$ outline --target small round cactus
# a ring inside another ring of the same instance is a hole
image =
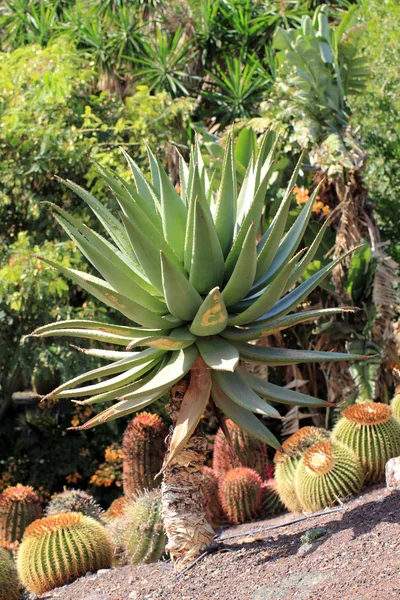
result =
[[[391,402],[391,407],[393,416],[398,420],[400,420],[400,386],[396,386],[395,394]]]
[[[18,600],[21,595],[17,574],[8,551],[0,547],[0,600]]]
[[[113,550],[109,537],[105,529],[100,523],[93,519],[76,512],[70,512],[43,518],[31,524],[26,530],[17,557],[17,568],[20,579],[29,592],[42,594],[56,587],[62,586],[72,582],[89,572],[95,572],[102,568],[108,568],[112,566]]]
[[[215,437],[213,455],[213,467],[214,471],[220,474],[224,474],[229,470],[240,466],[249,468],[254,470],[264,479],[268,479],[268,466],[267,445],[251,435],[238,426],[232,420],[228,419],[224,422],[230,435],[232,450],[229,444],[221,427]]]
[[[124,532],[122,538],[122,544],[128,562],[133,565],[140,563],[138,562],[151,563],[159,560],[164,551],[166,540],[163,525],[161,510],[161,496],[159,490],[155,490],[139,495],[135,501],[127,505],[124,511],[124,515],[120,519],[125,523]]]
[[[46,517],[68,512],[79,512],[86,516],[96,519],[98,521],[102,522],[102,516],[103,512],[99,504],[97,504],[93,497],[82,490],[64,489],[64,492],[54,495],[50,501],[45,511]]]
[[[20,541],[26,528],[29,524],[42,516],[42,511],[39,499],[31,486],[25,486],[18,484],[15,486],[6,488],[0,496],[0,543],[11,543]]]
[[[244,467],[240,467],[229,470],[219,485],[219,493],[222,506],[229,521],[234,524],[241,524],[252,520],[257,517],[260,509],[262,496],[262,479],[254,470]]]
[[[381,403],[366,402],[364,403],[351,405],[342,412],[342,416],[335,426],[332,433],[332,439],[342,443],[353,450],[360,459],[364,474],[366,484],[376,483],[384,479],[386,462],[391,458],[400,455],[400,423],[395,419],[389,406]]]
[[[262,518],[268,517],[283,511],[284,510],[284,506],[277,489],[277,485],[275,479],[271,479],[262,483],[262,489],[261,508],[258,515]]]
[[[115,499],[111,504],[107,510],[104,516],[105,520],[109,522],[123,515],[125,509],[129,502],[129,500],[126,496],[122,496]]]
[[[351,449],[339,443],[333,443],[328,440],[316,444],[306,451],[297,468],[295,480],[298,498],[304,510],[308,512],[314,512],[332,505],[349,495],[360,492],[363,482],[363,475],[360,461]]]
[[[129,497],[145,489],[151,490],[161,484],[154,479],[161,469],[165,452],[165,439],[167,432],[165,427],[160,417],[154,414],[143,412],[135,417],[128,425],[123,438],[122,447],[124,457],[123,460],[123,484],[124,494]]]
[[[212,469],[206,466],[202,468],[203,474],[203,478],[202,482],[203,488],[204,506],[207,520],[213,529],[217,529],[228,522],[223,509],[221,503],[218,491],[220,479],[220,476]]]
[[[301,512],[302,507],[297,495],[295,484],[295,476],[296,470],[301,458],[306,450],[311,447],[317,442],[329,439],[329,432],[323,428],[311,427],[303,427],[290,437],[282,444],[282,448],[276,452],[275,459],[275,477],[277,485],[277,490],[284,505],[290,512]]]

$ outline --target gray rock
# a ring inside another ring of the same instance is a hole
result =
[[[386,478],[386,483],[387,489],[392,490],[400,490],[400,457],[395,457],[388,460],[386,464],[385,470]]]
[[[99,575],[105,574],[110,572],[112,570],[109,568],[105,569],[99,569],[96,574]]]
[[[318,545],[318,544],[314,542],[312,543],[307,543],[307,542],[302,544],[299,548],[297,552],[297,555],[301,556],[305,556],[312,552]]]
[[[332,575],[328,571],[323,573],[316,571],[307,573],[303,572],[294,573],[286,577],[281,580],[279,589],[275,586],[266,586],[256,591],[252,596],[252,600],[285,600],[293,595],[294,589],[296,600],[304,600],[313,590],[314,587]]]
[[[109,594],[101,593],[97,594],[93,593],[95,594],[89,594],[89,595],[84,597],[82,600],[111,600],[111,596]]]
[[[128,598],[132,600],[137,600],[138,596],[139,598],[139,593],[135,590],[134,590],[129,594]]]

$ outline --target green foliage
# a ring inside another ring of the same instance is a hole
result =
[[[97,570],[111,568],[113,552],[108,535],[103,526],[95,520],[80,513],[69,512],[40,519],[28,527],[18,553],[17,562],[18,573],[21,581],[29,592],[37,594],[42,594],[53,589],[71,583],[88,572],[95,573]]]
[[[62,493],[53,496],[46,508],[45,513],[46,516],[51,516],[69,512],[78,512],[84,515],[92,518],[102,523],[102,508],[95,502],[94,498],[82,490],[65,489]]]
[[[131,497],[145,489],[149,490],[159,486],[159,481],[155,480],[155,476],[160,472],[162,465],[165,452],[165,440],[167,431],[161,419],[156,415],[148,413],[140,413],[129,423],[124,435],[122,444],[123,456],[123,487],[125,496]]]
[[[134,503],[128,505],[121,520],[125,524],[122,542],[127,559],[130,564],[135,565],[141,562],[148,563],[157,562],[160,558],[164,551],[166,540],[162,521],[160,492],[154,491],[142,494]]]
[[[21,541],[27,526],[33,521],[41,517],[42,511],[39,499],[31,486],[23,486],[18,484],[17,486],[8,488],[4,490],[0,497],[0,542],[3,544],[10,544]]]
[[[21,595],[20,588],[16,572],[11,558],[7,550],[0,548],[0,600],[18,600]]]
[[[316,444],[307,450],[300,461],[296,471],[295,482],[298,498],[303,510],[309,512],[317,512],[336,503],[350,494],[355,494],[359,492],[363,483],[363,475],[360,462],[355,453],[349,448],[339,443],[333,443],[329,441],[323,441]]]
[[[342,416],[335,426],[331,438],[349,447],[360,459],[365,478],[365,484],[376,483],[384,479],[386,462],[391,458],[400,455],[400,424],[394,417],[389,406],[375,402],[366,402],[359,404],[355,404],[347,408],[342,412]]]
[[[220,482],[219,489],[220,500],[224,511],[230,523],[237,524],[241,524],[253,520],[259,512],[262,498],[262,481],[260,477],[254,470],[243,467],[240,467],[229,470]]]
[[[267,446],[263,443],[239,427],[228,418],[225,422],[225,426],[229,435],[229,442],[226,437],[223,430],[219,428],[215,437],[213,451],[213,470],[218,474],[222,475],[232,468],[242,466],[255,470],[264,480],[268,475],[268,463]]]

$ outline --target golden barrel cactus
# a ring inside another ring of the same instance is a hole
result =
[[[314,445],[306,451],[299,464],[296,471],[295,481],[297,496],[304,510],[308,512],[316,512],[334,504],[349,495],[359,492],[363,483],[363,475],[360,461],[351,449],[339,443],[333,443],[328,440]]]
[[[6,488],[0,496],[0,543],[7,544],[20,541],[26,528],[29,524],[42,516],[42,509],[38,497],[31,486],[25,486],[18,484],[15,486]]]
[[[301,459],[306,450],[321,441],[329,439],[329,432],[322,428],[309,426],[302,428],[292,435],[282,444],[282,448],[277,451],[275,457],[275,476],[278,492],[285,507],[292,512],[302,512],[302,506],[297,496],[295,484],[295,478],[296,470]]]
[[[389,406],[381,403],[367,402],[360,404],[355,404],[347,408],[342,412],[342,416],[334,428],[332,435],[332,439],[344,444],[353,450],[360,459],[364,473],[365,484],[375,483],[384,479],[386,462],[391,458],[400,455],[400,423],[395,419]]]
[[[0,547],[0,600],[17,600],[21,597],[20,587],[15,569],[12,560],[8,551]]]

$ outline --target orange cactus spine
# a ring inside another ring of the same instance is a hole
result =
[[[214,442],[213,463],[213,467],[214,471],[220,474],[224,473],[233,468],[241,466],[255,470],[260,475],[262,479],[267,479],[269,467],[266,444],[260,441],[249,434],[230,420],[229,419],[224,422],[230,435],[232,450],[221,428],[217,432]]]
[[[158,486],[154,479],[161,469],[165,451],[165,439],[167,432],[162,420],[157,415],[144,412],[136,416],[129,424],[125,432],[122,444],[123,456],[123,487],[124,493],[128,498],[136,494],[144,489],[150,490]]]
[[[20,587],[15,569],[11,558],[8,551],[0,547],[0,600],[18,600],[21,596]]]
[[[0,543],[7,544],[20,541],[26,528],[29,524],[42,516],[42,511],[39,499],[31,486],[25,486],[18,484],[15,486],[6,488],[0,496]]]
[[[241,524],[252,520],[257,517],[260,508],[262,496],[262,479],[254,470],[244,467],[239,467],[230,470],[222,480],[219,487],[219,493],[222,506],[229,521],[234,524]]]
[[[221,526],[227,523],[227,520],[223,509],[221,503],[218,491],[220,481],[220,477],[212,468],[204,466],[203,469],[203,482],[202,480],[204,499],[204,505],[206,514],[206,518],[210,525],[215,529],[217,529]]]

